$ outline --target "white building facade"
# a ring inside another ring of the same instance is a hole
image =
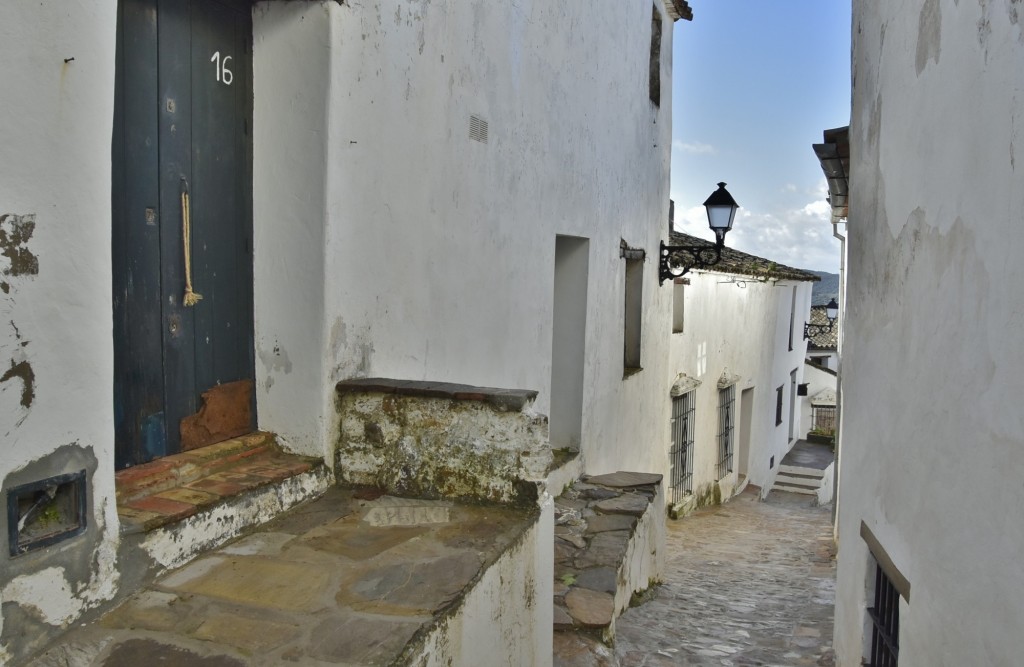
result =
[[[1019,3],[916,0],[909,3],[855,3],[853,13],[853,91],[847,285],[843,334],[837,596],[835,644],[839,665],[897,664],[904,666],[1015,665],[1024,653],[1024,573],[1018,560],[1024,546],[1019,510],[1024,504],[1024,425],[1018,403],[1024,391],[1024,357],[1020,332],[1024,301],[1019,285],[1024,205],[1024,170],[1018,171],[1024,123],[1024,20]]]
[[[669,459],[673,463],[669,500],[681,511],[726,500],[749,484],[759,486],[767,495],[783,458],[801,433],[801,405],[797,388],[804,380],[806,344],[802,331],[810,306],[812,284],[818,276],[727,248],[720,264],[707,271],[693,272],[670,286],[674,293],[674,312],[670,364],[672,373],[673,429]],[[688,244],[700,241],[684,234],[672,233],[673,243]]]
[[[665,435],[670,418],[667,393],[671,290],[657,287],[657,253],[669,207],[672,24],[690,9],[680,0],[639,3],[458,2],[172,2],[47,0],[0,7],[0,78],[6,101],[0,108],[0,311],[0,430],[0,484],[5,500],[13,487],[83,471],[84,532],[59,545],[0,560],[0,660],[24,653],[29,642],[65,627],[122,595],[114,470],[172,454],[180,409],[137,421],[128,454],[115,445],[127,412],[144,410],[146,388],[174,393],[178,337],[184,330],[196,349],[217,348],[188,362],[187,375],[252,382],[255,427],[275,433],[285,449],[334,463],[340,435],[335,386],[339,380],[371,376],[536,390],[536,411],[550,416],[551,447],[579,451],[580,470],[666,471]],[[223,241],[235,264],[211,270],[206,258],[210,220],[237,219],[239,234]],[[203,329],[201,313],[227,293],[240,304],[238,314]],[[222,210],[201,208],[219,190],[231,193]],[[183,298],[189,279],[205,300],[186,308]],[[154,46],[190,42],[199,50],[185,55]],[[141,87],[156,105],[148,108],[130,95]],[[190,148],[178,140],[187,132],[206,138]],[[122,157],[133,150],[144,156],[145,170]],[[210,370],[228,356],[242,370]],[[231,158],[215,152],[226,135]],[[145,293],[157,278],[173,286]],[[181,251],[184,235],[192,234],[192,253]]]

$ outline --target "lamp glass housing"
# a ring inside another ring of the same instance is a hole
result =
[[[837,318],[838,314],[838,305],[834,298],[829,301],[825,308],[826,314],[829,321],[833,321]]]
[[[723,243],[726,233],[732,229],[736,212],[739,206],[725,188],[726,183],[720,182],[717,190],[712,193],[704,203],[707,211],[709,226],[715,234],[719,244]]]

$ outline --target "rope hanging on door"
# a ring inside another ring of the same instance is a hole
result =
[[[193,306],[203,298],[201,294],[194,292],[191,280],[191,235],[190,202],[187,182],[183,177],[181,181],[182,187],[181,198],[183,233],[183,241],[185,276],[185,291],[183,301],[183,305],[187,307]]]

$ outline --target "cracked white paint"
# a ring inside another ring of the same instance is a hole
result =
[[[2,601],[17,603],[44,622],[50,625],[64,627],[80,615],[85,607],[84,603],[67,580],[64,568],[51,567],[14,579],[5,586],[2,592]]]
[[[264,523],[299,503],[321,495],[334,480],[329,470],[322,468],[287,479],[281,483],[251,492],[241,504],[221,505],[178,523],[171,528],[152,531],[143,543],[142,548],[150,558],[165,569],[177,567],[187,562],[199,554],[220,545],[238,534],[247,527]]]

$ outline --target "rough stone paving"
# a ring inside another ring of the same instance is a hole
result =
[[[227,544],[162,577],[97,622],[72,630],[30,665],[34,667],[210,667],[364,665],[403,664],[403,653],[420,629],[429,627],[459,600],[469,585],[534,523],[536,514],[529,510],[381,496],[379,491],[333,487],[322,497],[286,513],[243,538]]]
[[[659,667],[668,665],[792,667],[833,664],[832,637],[835,590],[835,566],[829,507],[817,507],[809,497],[775,491],[762,503],[753,488],[724,505],[700,511],[683,520],[668,522],[665,581],[648,596],[648,601],[623,613],[616,621],[615,647],[610,648],[587,636],[574,633],[555,633],[555,667]]]

